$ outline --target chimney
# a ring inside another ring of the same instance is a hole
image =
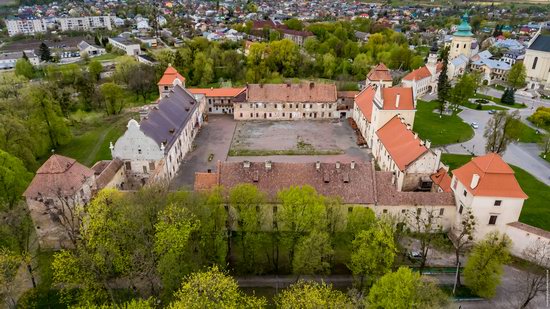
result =
[[[350,166],[350,167],[352,170],[355,169],[356,162],[353,160],[352,159]]]
[[[271,170],[272,166],[272,161],[269,160],[265,162],[265,167],[267,171]]]
[[[247,169],[250,168],[250,161],[244,161],[243,163],[243,167]]]
[[[400,95],[399,92],[396,96],[396,108],[400,107],[399,106],[400,99]]]
[[[418,133],[415,132],[414,134],[414,138],[415,140],[418,139]]]
[[[340,169],[340,165],[341,165],[340,161],[336,161],[336,169]]]
[[[406,125],[407,130],[411,130],[411,125],[409,124]]]
[[[425,143],[426,148],[430,148],[431,145],[431,141],[430,140],[426,140]]]
[[[479,182],[480,178],[481,177],[477,174],[473,174],[470,186],[472,190],[473,189],[476,188]]]
[[[315,166],[316,170],[319,171],[320,169],[320,161],[316,161]]]

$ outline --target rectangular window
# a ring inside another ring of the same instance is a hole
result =
[[[497,215],[492,215],[491,217],[490,215],[489,225],[495,225],[497,220],[498,215],[497,217]]]
[[[125,168],[127,171],[131,171],[131,162],[127,161],[126,163],[125,161]]]
[[[466,198],[467,194],[467,191],[465,190],[464,189],[463,194]]]
[[[463,205],[460,205],[459,210],[459,214],[462,214],[463,210]]]
[[[141,167],[143,168],[143,173],[147,173],[147,167],[145,166]]]
[[[406,209],[402,209],[401,211],[402,213],[406,213]]]
[[[389,211],[386,209],[384,209],[383,212],[385,214]]]
[[[155,163],[153,162],[149,162],[149,168],[150,170],[154,170],[155,168]]]
[[[442,216],[444,215],[444,208],[441,208],[439,212],[439,215]]]
[[[502,202],[502,200],[495,200],[494,205],[495,206],[501,206]]]
[[[420,215],[421,213],[422,208],[421,210],[421,208],[417,208],[417,215]]]

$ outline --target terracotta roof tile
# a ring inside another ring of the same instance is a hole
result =
[[[188,88],[187,90],[193,94],[203,94],[207,97],[235,97],[246,90],[246,88]]]
[[[348,98],[352,99],[360,93],[359,91],[337,91],[337,97],[340,98]]]
[[[420,144],[421,140],[419,138],[415,138],[415,134],[407,128],[406,124],[401,122],[401,119],[397,116],[395,116],[376,132],[376,133],[382,143],[394,161],[401,171],[405,170],[407,166],[416,160],[429,150],[426,147]]]
[[[440,168],[437,172],[431,175],[430,177],[434,183],[435,184],[439,186],[444,192],[452,192],[451,187],[451,178],[448,174],[446,170],[444,168]]]
[[[168,66],[163,75],[158,83],[158,85],[173,85],[173,83],[176,78],[182,81],[183,82],[185,81],[185,77],[184,77],[178,73],[176,69],[171,66]]]
[[[108,160],[98,161],[92,168],[96,176],[96,185],[98,190],[105,188],[114,177],[121,167],[122,167],[123,163],[120,159],[116,158],[112,160]]]
[[[359,95],[357,95],[355,99],[355,103],[358,107],[367,120],[367,121],[371,122],[372,113],[373,107],[373,101],[376,91],[373,86],[369,86],[362,91],[361,91]]]
[[[218,174],[216,173],[206,173],[196,172],[195,174],[194,189],[196,191],[207,191],[219,185],[218,182]]]
[[[337,102],[337,95],[336,86],[333,84],[302,83],[298,84],[248,84],[248,102],[309,102],[313,103],[322,102]]]
[[[383,63],[380,63],[370,71],[367,75],[367,79],[371,81],[378,81],[382,80],[383,81],[393,81],[393,79],[389,70]]]
[[[406,87],[395,87],[387,88],[385,87],[381,89],[382,93],[383,103],[383,110],[415,110],[414,102],[414,98],[412,88]],[[397,105],[397,97],[399,94],[399,102]]]
[[[455,206],[455,203],[453,194],[449,192],[403,192],[395,190],[395,185],[391,183],[392,176],[392,172],[376,172],[376,183],[377,199],[378,205],[385,206],[398,206],[403,205],[426,206]]]
[[[35,198],[40,196],[49,197],[56,197],[60,194],[63,196],[70,196],[77,192],[87,180],[94,176],[93,170],[79,163],[74,159],[59,155],[54,154],[39,168],[35,176],[23,194],[26,198]]]
[[[424,66],[412,71],[404,77],[403,76],[403,80],[416,80],[416,81],[431,77],[432,75],[428,68],[425,66]]]
[[[508,197],[525,199],[529,198],[523,191],[516,179],[512,169],[498,154],[492,153],[482,156],[473,158],[471,161],[459,168],[452,171],[452,174],[456,176],[459,181],[465,186],[467,190],[475,196]],[[479,175],[479,183],[472,189],[470,185],[474,174]]]

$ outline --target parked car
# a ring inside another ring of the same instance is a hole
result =
[[[496,111],[494,110],[489,110],[488,113],[491,114],[495,114]]]
[[[412,251],[408,253],[409,258],[414,259],[421,259],[422,257],[422,253],[419,251]]]
[[[471,125],[472,128],[477,129],[479,128],[479,126],[476,122],[472,122]]]

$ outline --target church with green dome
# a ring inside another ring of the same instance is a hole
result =
[[[460,25],[457,26],[456,31],[452,34],[452,38],[449,55],[449,59],[453,59],[458,57],[462,55],[469,59],[475,55],[479,52],[479,45],[472,32],[472,28],[469,23],[469,17],[467,13],[462,16]]]

